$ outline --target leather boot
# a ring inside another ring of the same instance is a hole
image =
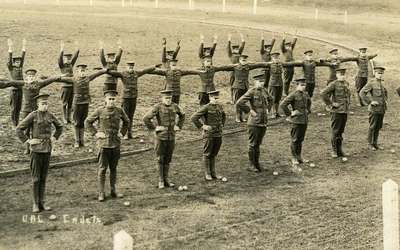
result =
[[[79,145],[80,147],[84,147],[85,146],[84,143],[84,128],[80,128],[79,131]]]
[[[110,183],[110,196],[113,198],[122,198],[123,196],[123,194],[119,193],[116,192],[116,173],[117,175],[116,169],[112,171],[110,169],[110,177],[109,175]]]
[[[67,123],[70,124],[71,124],[71,117],[72,111],[71,107],[67,107]]]
[[[40,210],[49,211],[51,210],[51,207],[45,205],[45,189],[46,183],[43,181],[41,181],[39,187],[39,208]]]
[[[105,198],[105,173],[103,174],[99,174],[98,179],[98,187],[99,191],[97,192],[99,192],[98,201],[103,202]]]
[[[258,170],[258,171],[262,171],[263,169],[260,164],[259,160],[260,156],[260,152],[259,148],[257,149],[255,149],[254,154],[254,159],[255,165]]]
[[[259,172],[259,171],[256,166],[255,161],[255,153],[253,148],[249,149],[248,153],[249,161],[249,165],[248,170],[251,171],[255,172]]]
[[[165,164],[164,167],[164,183],[166,187],[174,187],[175,185],[174,183],[170,182],[169,182],[168,178],[169,176],[169,172],[170,166],[169,164]]]
[[[342,139],[338,139],[337,143],[338,147],[338,155],[342,157],[345,157],[349,155],[343,151],[342,146],[342,141],[343,141]]]
[[[163,189],[165,187],[164,174],[164,165],[160,163],[159,164],[158,166],[159,170],[159,178],[158,187],[159,189]]]
[[[75,126],[74,129],[74,140],[75,140],[74,144],[74,148],[79,148],[80,146],[80,130],[79,128]]]
[[[32,183],[32,191],[33,205],[32,212],[35,213],[36,213],[40,212],[39,205],[39,201],[40,186],[38,181]]]
[[[211,181],[213,178],[211,172],[210,160],[209,158],[204,156],[203,159],[204,170],[205,174],[205,178],[207,181]]]
[[[338,155],[337,142],[336,138],[332,138],[331,140],[332,148],[332,152],[331,154],[332,158],[338,158]]]
[[[224,177],[221,176],[216,174],[216,167],[215,163],[216,161],[215,157],[211,157],[210,160],[210,166],[211,174],[212,178],[220,180]]]

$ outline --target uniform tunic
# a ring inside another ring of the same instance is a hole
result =
[[[260,49],[261,61],[266,62],[270,62],[271,60],[271,51],[275,43],[275,39],[272,39],[269,45],[265,44],[265,39],[261,40],[261,47]],[[264,72],[265,76],[265,82],[264,87],[267,88],[268,88],[270,77],[270,70],[269,68],[265,68]],[[268,45],[271,49],[268,51],[267,52],[266,48]]]
[[[11,119],[14,125],[18,124],[20,114],[22,106],[23,95],[21,87],[11,87],[10,98],[11,115]],[[25,59],[25,56],[26,52],[22,51],[21,59],[21,63],[19,67],[13,65],[13,59],[12,52],[9,52],[9,59],[7,63],[7,66],[12,80],[23,80],[23,67]]]
[[[114,61],[110,62],[107,61],[105,57],[104,50],[105,49],[101,49],[100,54],[100,59],[103,66],[104,67],[109,70],[117,70],[122,56],[123,50],[121,49],[119,49],[118,53],[116,56]],[[115,77],[111,75],[107,75],[105,79],[103,91],[110,90],[115,90],[117,89],[117,85],[118,79]]]
[[[294,61],[293,52],[297,42],[297,38],[294,38],[291,44],[291,48],[288,50],[286,49],[285,44],[286,43],[285,39],[282,40],[281,47],[281,51],[283,55],[284,59],[284,62],[290,62]],[[291,81],[292,83],[294,72],[294,67],[287,67],[285,68],[284,69],[284,79],[283,90],[286,95],[288,94],[290,86]]]

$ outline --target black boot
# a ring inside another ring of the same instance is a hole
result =
[[[164,173],[164,164],[159,163],[158,168],[159,166],[159,177],[158,188],[161,189],[165,188]]]
[[[208,182],[209,181],[213,179],[211,169],[210,159],[209,158],[204,156],[203,158],[204,170],[205,174],[205,178]]]
[[[74,148],[79,148],[80,146],[80,130],[76,125],[74,128]]]
[[[256,150],[255,148],[254,155],[254,159],[255,165],[258,171],[263,171],[262,165],[261,167],[259,160],[260,156],[260,150],[258,147]]]
[[[84,147],[84,128],[80,128],[79,131],[79,145],[80,147]]]
[[[105,174],[100,174],[99,172],[98,179],[98,201],[103,202],[105,199]]]
[[[37,181],[32,183],[32,190],[33,206],[32,211],[33,213],[37,213],[40,212],[39,203],[40,202],[39,198],[40,194],[40,188],[39,181]]]
[[[337,141],[337,139],[336,138],[332,138],[331,140],[332,148],[332,152],[331,154],[332,158],[338,158],[339,154],[338,156]]]
[[[170,182],[169,182],[168,178],[169,176],[169,172],[170,166],[169,164],[165,164],[164,167],[164,182],[166,187],[174,187],[175,185],[174,183]]]
[[[45,188],[46,184],[45,181],[40,181],[39,188],[39,208],[40,210],[49,211],[51,210],[51,207],[45,205]]]
[[[215,157],[211,157],[210,160],[210,164],[211,174],[212,178],[220,180],[224,177],[221,176],[216,174],[216,168],[215,164],[216,160]]]
[[[248,152],[249,161],[249,165],[248,170],[251,171],[255,172],[259,172],[259,171],[256,166],[255,159],[255,153],[253,148],[250,148]]]

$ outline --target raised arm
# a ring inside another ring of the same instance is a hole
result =
[[[231,41],[229,38],[227,45],[227,53],[229,58],[231,58],[233,53],[232,52]]]
[[[214,39],[213,46],[211,48],[210,54],[212,58],[214,56],[217,45],[217,41],[215,40]]]
[[[163,46],[162,51],[162,63],[167,63],[166,52],[166,40],[164,37],[162,40],[162,48]]]
[[[95,122],[99,120],[100,115],[100,111],[98,108],[95,112],[90,115],[89,116],[86,120],[85,123],[85,127],[89,132],[90,133],[94,136],[97,132],[97,130],[95,126],[94,125]]]
[[[108,69],[103,69],[101,70],[100,70],[88,76],[89,81],[92,81],[96,78],[106,73],[108,73]]]
[[[79,56],[80,51],[81,50],[77,49],[73,56],[72,60],[71,61],[71,65],[74,66]]]
[[[63,61],[64,51],[62,50],[61,49],[58,60],[58,64],[60,69],[64,67],[64,59]]]
[[[107,64],[105,56],[104,48],[101,48],[100,51],[100,59],[101,63],[103,66],[104,68]]]
[[[204,55],[203,51],[204,47],[204,43],[202,42],[201,41],[199,48],[198,55],[200,59],[202,59]]]
[[[276,41],[276,39],[275,38],[272,38],[270,45],[271,47],[271,51],[274,46]]]
[[[9,70],[12,70],[13,67],[11,66],[13,66],[12,61],[13,54],[12,49],[13,44],[11,39],[9,39],[7,40],[8,48],[8,52],[9,58],[8,56],[8,61],[7,65]]]
[[[293,51],[295,47],[297,42],[297,37],[294,37],[292,43],[292,49]]]
[[[23,67],[25,61],[26,51],[26,40],[27,39],[23,38],[22,43],[22,47],[21,62],[21,67]]]
[[[265,48],[264,50],[265,41],[264,38],[262,38],[261,43],[260,53],[262,56],[265,52]]]
[[[285,40],[287,39],[283,38],[281,44],[281,51],[282,53],[286,53],[287,49],[286,51],[285,45],[286,41]]]
[[[244,50],[245,44],[245,40],[243,34],[240,34],[241,38],[241,44],[239,48],[239,54],[242,54]]]
[[[118,65],[120,63],[122,56],[123,51],[121,47],[120,47],[117,54],[115,59],[115,63]]]

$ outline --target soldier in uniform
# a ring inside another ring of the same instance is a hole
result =
[[[327,62],[321,60],[317,61],[313,59],[313,50],[308,50],[304,52],[305,58],[302,62],[296,62],[292,65],[296,66],[300,66],[302,67],[307,86],[306,85],[306,90],[311,99],[312,98],[316,84],[316,80],[315,73],[316,67],[325,66],[330,68],[331,64]]]
[[[25,59],[26,51],[26,41],[27,40],[23,39],[22,46],[22,52],[21,57],[13,57],[13,43],[11,39],[8,39],[8,52],[9,56],[7,64],[8,69],[12,80],[23,80],[23,67]],[[22,105],[23,95],[22,87],[10,87],[10,97],[11,115],[11,119],[14,126],[17,126],[18,124]]]
[[[343,152],[342,145],[343,139],[342,135],[344,132],[350,107],[350,101],[351,95],[350,91],[349,84],[345,79],[345,75],[346,69],[341,67],[341,68],[336,69],[337,75],[337,80],[330,83],[327,87],[322,90],[321,95],[323,102],[329,107],[331,114],[331,119],[332,137],[331,141],[332,145],[332,158],[336,158],[341,157],[345,158],[348,155]]]
[[[173,92],[172,90],[161,90],[162,99],[161,102],[157,104],[144,116],[143,120],[147,128],[152,131],[155,130],[155,150],[158,162],[159,178],[158,188],[162,189],[165,187],[172,187],[175,185],[168,180],[170,165],[175,145],[175,133],[181,130],[185,119],[185,115],[177,104],[172,102]]]
[[[88,130],[97,140],[97,146],[99,147],[98,160],[99,167],[98,170],[98,199],[101,203],[105,198],[105,181],[107,168],[110,168],[110,192],[112,198],[122,198],[123,194],[116,192],[117,167],[120,156],[120,151],[121,137],[126,134],[129,123],[129,119],[123,110],[116,106],[116,101],[117,91],[111,90],[104,91],[105,99],[105,106],[95,110],[95,112],[88,117],[85,123]],[[95,121],[99,122],[96,129],[94,126]],[[120,130],[120,122],[122,119],[122,127]]]
[[[239,58],[241,54],[242,54],[244,50],[245,44],[244,36],[241,34],[240,33],[241,39],[241,44],[239,45],[232,45],[231,39],[232,37],[230,33],[228,37],[227,53],[230,60],[232,64],[236,64],[239,63]],[[231,104],[234,104],[235,102],[233,87],[233,85],[235,81],[235,76],[234,72],[232,72],[230,77],[231,95]]]
[[[255,86],[247,91],[237,102],[236,105],[245,112],[250,112],[249,118],[247,123],[248,127],[249,139],[249,149],[248,153],[249,161],[249,170],[257,172],[263,171],[259,161],[260,153],[260,146],[262,143],[263,138],[266,132],[267,122],[267,116],[270,109],[271,108],[272,98],[264,87],[265,78],[264,74],[260,74],[253,77]],[[250,108],[246,105],[246,102],[249,102]]]
[[[265,62],[257,63],[248,63],[247,60],[248,56],[242,54],[239,59],[239,63],[234,65],[232,69],[234,74],[234,82],[232,86],[234,97],[234,103],[237,103],[241,96],[246,93],[249,88],[249,74],[251,70],[258,68],[264,68],[269,67],[270,63]],[[236,104],[236,122],[240,123],[246,119],[243,117],[243,113],[240,108]]]
[[[226,117],[223,107],[219,102],[219,91],[215,90],[208,92],[210,99],[209,103],[203,106],[196,112],[192,115],[191,119],[193,123],[198,129],[202,129],[203,133],[204,142],[203,159],[205,175],[205,179],[208,181],[215,179],[222,179],[222,176],[216,175],[215,164],[215,158],[218,154],[222,143],[222,133],[223,127],[225,123]]]
[[[260,50],[261,60],[263,62],[270,62],[272,58],[271,57],[271,52],[274,46],[276,39],[274,38],[271,40],[269,44],[265,44],[265,40],[263,36],[262,35],[261,42],[261,46]],[[270,70],[271,69],[267,68],[265,70],[265,88],[268,89],[270,78]]]
[[[311,113],[311,99],[305,90],[306,84],[304,78],[294,80],[297,85],[296,90],[292,92],[284,99],[280,105],[281,109],[283,110],[287,117],[287,121],[292,124],[291,131],[291,146],[290,146],[292,157],[292,163],[295,171],[299,164],[308,161],[303,159],[302,154],[302,146],[306,132],[308,123],[308,114]],[[290,111],[289,106],[292,106]]]
[[[37,109],[37,102],[35,96],[39,95],[40,90],[45,87],[52,83],[60,80],[62,78],[59,76],[55,77],[51,77],[44,80],[37,80],[37,70],[33,69],[29,69],[25,71],[26,76],[24,80],[9,80],[4,83],[0,85],[0,88],[5,88],[12,87],[21,88],[23,93],[23,101],[21,113],[22,119],[29,115],[32,112]],[[28,144],[24,153],[25,154],[30,154],[30,149]],[[28,138],[30,135],[30,128],[25,131]]]
[[[356,61],[356,62],[358,66],[358,71],[357,75],[355,79],[355,85],[357,93],[359,99],[359,103],[360,107],[365,105],[362,101],[360,94],[361,89],[367,84],[368,80],[369,69],[368,68],[369,61],[377,56],[377,54],[369,55],[367,55],[367,48],[363,47],[359,49],[359,55],[356,57],[351,58],[351,61]]]
[[[165,68],[169,68],[169,64],[170,60],[176,60],[179,52],[180,50],[180,40],[177,41],[177,46],[175,50],[167,50],[166,45],[166,38],[163,38],[162,41],[162,48],[163,46],[162,55],[162,60],[161,60],[164,67]]]
[[[385,68],[377,65],[374,69],[375,73],[375,77],[362,88],[360,92],[360,96],[363,102],[369,105],[369,122],[368,141],[370,150],[374,151],[378,149],[382,149],[384,147],[378,146],[378,142],[379,132],[383,125],[383,121],[386,109],[387,109],[387,89],[383,86],[384,82],[383,76]]]
[[[87,73],[87,64],[80,64],[76,66],[76,74],[72,77],[62,77],[59,81],[68,83],[73,86],[73,113],[74,135],[74,141],[75,139],[74,148],[84,147],[84,124],[88,114],[90,99],[90,90],[89,86],[91,81],[100,76],[108,72],[109,70],[108,68],[98,71],[89,75]]]
[[[61,42],[61,46],[60,53],[58,61],[58,63],[61,73],[67,75],[65,76],[72,77],[73,75],[73,68],[78,58],[79,54],[79,50],[78,48],[74,54],[75,55],[69,54],[65,54],[64,51],[64,44],[65,43]],[[70,124],[71,122],[72,103],[73,99],[73,88],[72,84],[68,83],[63,83],[61,97],[63,105],[63,119],[65,124]]]
[[[201,35],[200,38],[199,56],[200,60],[203,60],[205,56],[213,58],[217,44],[217,37],[218,36],[214,35],[213,40],[213,46],[211,47],[204,47],[204,35]]]
[[[48,94],[40,94],[34,97],[38,105],[38,109],[32,112],[22,120],[16,129],[17,136],[22,142],[27,144],[32,149],[30,165],[32,180],[32,189],[33,205],[32,212],[37,213],[43,210],[47,211],[52,209],[45,205],[45,190],[49,164],[52,148],[52,141],[51,137],[53,136],[56,140],[59,138],[62,133],[62,125],[52,113],[48,111]],[[29,130],[32,132],[30,138],[25,131]],[[55,131],[52,136],[52,125],[55,127]]]
[[[121,60],[122,54],[123,53],[121,40],[118,40],[118,44],[119,50],[117,55],[114,53],[107,53],[107,59],[105,56],[104,47],[104,43],[100,40],[100,60],[103,67],[109,70],[118,70],[118,66]],[[109,90],[117,90],[117,86],[118,78],[115,77],[111,75],[107,75],[104,83],[104,87],[103,89],[104,91]]]
[[[164,89],[167,90],[172,90],[173,92],[172,97],[172,101],[177,104],[179,104],[180,100],[181,90],[180,84],[181,86],[181,79],[183,76],[192,75],[197,75],[201,73],[201,71],[197,70],[188,70],[180,69],[177,65],[178,60],[174,59],[170,59],[172,60],[169,60],[169,67],[164,69],[156,69],[148,74],[151,74],[163,76],[165,77],[165,84]]]
[[[297,38],[295,35],[292,42],[287,42],[285,36],[283,39],[281,45],[281,51],[284,57],[284,62],[290,62],[294,61],[293,52],[297,42]],[[290,84],[292,81],[294,73],[294,67],[288,67],[284,69],[284,74],[283,93],[286,97],[287,96],[289,92]]]
[[[327,59],[321,59],[321,62],[325,62],[330,64],[329,69],[329,76],[327,81],[327,85],[331,82],[337,79],[336,76],[336,69],[338,69],[341,65],[341,63],[346,62],[352,61],[354,59],[351,57],[340,57],[339,54],[339,50],[336,48],[334,48],[329,51],[330,57]]]
[[[127,62],[128,70],[120,72],[116,71],[109,71],[108,74],[121,79],[123,84],[123,96],[122,107],[124,111],[128,116],[130,120],[128,128],[128,131],[123,139],[132,139],[132,131],[133,119],[136,108],[138,92],[138,78],[153,71],[158,67],[162,65],[161,64],[143,69],[144,70],[135,70],[134,65],[135,67],[135,62]]]

